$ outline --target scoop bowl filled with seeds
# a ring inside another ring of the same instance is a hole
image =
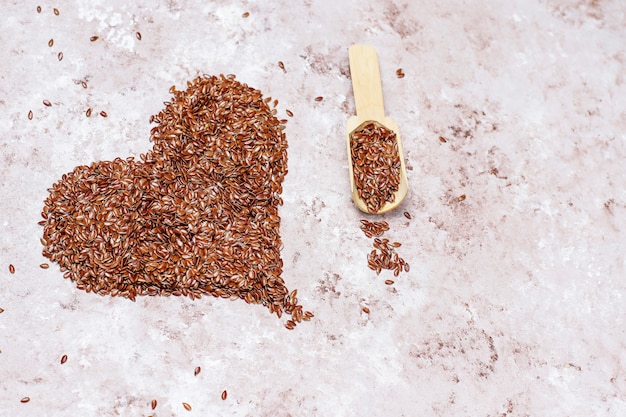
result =
[[[390,118],[385,116],[381,81],[377,54],[374,47],[367,45],[352,45],[349,49],[350,68],[357,115],[349,118],[346,125],[348,157],[352,197],[356,205],[361,211],[372,214],[380,214],[392,210],[401,204],[408,191],[407,177],[398,125]]]

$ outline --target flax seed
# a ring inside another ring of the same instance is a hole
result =
[[[51,47],[54,45],[54,39],[50,39],[48,42],[48,46]]]
[[[464,201],[466,198],[466,196],[467,195],[463,194],[459,196],[457,200],[460,202]]]
[[[16,273],[15,272],[15,268],[13,264],[10,264],[9,267],[9,272],[12,274]]]
[[[243,18],[248,18],[250,15],[250,13],[246,11],[246,13],[245,11],[242,15]]]
[[[224,400],[228,399],[227,398],[227,392],[228,391],[224,390],[221,395],[221,399]]]
[[[441,136],[439,136],[439,138],[440,142],[445,143],[447,142],[447,139],[445,137]]]
[[[137,39],[140,40],[142,40],[142,36],[140,32],[136,32],[136,34],[135,34]]]
[[[282,69],[285,73],[286,71],[283,61],[282,63],[282,61],[278,61],[278,65],[280,69]]]
[[[92,109],[90,108],[88,108],[86,112],[86,117],[90,117],[92,113]]]
[[[93,42],[99,39],[99,36],[93,35],[95,36],[91,36],[90,38],[90,41]]]
[[[370,314],[370,309],[367,307],[362,307],[362,311],[366,314]]]
[[[4,309],[2,308],[0,308],[0,314],[4,312]]]
[[[315,98],[315,101],[319,102],[323,100],[323,96],[319,96]]]
[[[287,143],[283,124],[275,116],[271,100],[229,75],[201,76],[187,83],[187,90],[170,89],[171,98],[162,111],[150,118],[152,149],[140,155],[139,160],[118,158],[77,167],[53,184],[41,215],[45,220],[42,241],[44,256],[58,264],[65,278],[73,281],[77,289],[98,294],[125,297],[132,300],[141,295],[184,296],[196,299],[204,295],[265,305],[272,315],[291,314],[290,328],[314,315],[303,311],[281,277],[282,269],[279,207],[282,203],[282,182],[287,171]],[[210,124],[225,134],[205,135],[206,127]],[[134,217],[135,213],[143,220],[140,228]],[[84,242],[106,242],[91,245]]]
[[[37,6],[37,13],[41,13],[42,9],[41,6]]]
[[[384,281],[386,285],[390,285],[394,284],[394,281],[389,279]]]
[[[33,119],[33,114],[32,110],[29,110],[28,115],[28,119],[31,120]]]
[[[81,85],[85,90],[88,86],[86,81],[81,81]]]
[[[54,8],[53,11],[54,14],[58,16],[59,14],[60,16],[60,13],[58,9],[56,8]]]
[[[43,269],[47,269],[49,268],[49,264],[45,263],[41,263],[43,264],[40,264],[40,268]]]
[[[286,113],[289,117],[293,117],[294,115],[292,111],[288,109],[286,109]]]
[[[43,104],[47,107],[50,107],[52,105],[50,101],[46,99],[47,100],[43,100]]]
[[[26,403],[30,401],[30,397],[24,397],[19,401],[22,403]]]
[[[106,111],[102,111],[99,113],[102,117],[106,117],[104,118],[108,117],[108,115]]]
[[[412,219],[412,217],[410,213],[406,211],[402,214],[404,214],[404,218],[405,217],[408,219]]]
[[[194,372],[194,376],[197,376],[201,371],[201,367],[199,366],[195,368]]]
[[[399,190],[401,161],[400,161],[395,132],[375,123],[368,123],[350,134],[350,150],[352,162],[354,183],[359,197],[365,204],[369,213],[378,213],[385,204],[395,202],[395,193]]]
[[[60,363],[63,364],[67,361],[68,357],[65,353],[61,358]]]
[[[151,402],[151,409],[154,410],[156,408],[157,404],[157,400],[155,399],[154,398]]]
[[[185,409],[185,410],[190,411],[192,410],[191,404],[190,406],[188,403],[184,402],[182,404]]]
[[[63,58],[63,52],[59,52],[58,55],[58,59],[60,62]]]

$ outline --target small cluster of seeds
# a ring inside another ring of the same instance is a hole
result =
[[[248,303],[263,304],[279,317],[284,312],[291,315],[287,328],[314,316],[297,303],[296,291],[289,292],[281,276],[283,263],[279,253],[282,243],[279,233],[282,182],[287,170],[287,142],[283,132],[284,126],[275,116],[276,110],[269,106],[270,98],[263,98],[261,92],[236,81],[234,76],[198,76],[185,91],[170,90],[174,96],[162,111],[151,119],[158,124],[151,131],[152,149],[136,161],[132,157],[77,167],[52,186],[42,212],[44,256],[59,264],[65,277],[75,281],[79,289],[103,295],[122,296],[133,299],[138,295],[172,295],[199,298],[203,295],[244,300]]]
[[[397,277],[402,270],[408,272],[410,268],[408,263],[395,252],[396,248],[400,247],[402,243],[396,242],[390,243],[389,239],[383,239],[375,238],[373,245],[375,249],[368,254],[368,266],[378,274],[384,269],[394,271],[394,276]],[[387,283],[392,284],[393,282]]]
[[[371,222],[367,220],[361,220],[361,224],[360,228],[369,239],[375,236],[382,236],[384,232],[389,230],[389,225],[386,221],[378,222]]]
[[[364,202],[369,213],[377,213],[386,203],[395,201],[395,194],[399,188],[401,163],[395,133],[381,125],[374,123],[368,123],[350,135],[351,158],[352,158],[354,180],[359,196]]]
[[[374,249],[367,256],[369,268],[377,272],[377,276],[384,269],[389,270],[393,270],[396,277],[403,271],[409,272],[410,268],[408,263],[396,253],[396,249],[401,246],[401,242],[391,242],[385,238],[379,238],[389,229],[389,225],[386,221],[376,222],[371,222],[367,220],[361,220],[361,229],[368,238],[375,237],[373,245]],[[385,283],[389,285],[393,284],[394,280],[386,280]],[[406,218],[411,218],[410,213],[406,212],[404,214]]]

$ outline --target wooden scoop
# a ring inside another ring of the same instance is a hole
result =
[[[396,208],[406,196],[408,189],[407,176],[398,126],[391,118],[385,116],[379,67],[376,49],[368,45],[352,45],[349,50],[350,69],[357,115],[349,118],[346,125],[349,169],[352,197],[356,205],[361,211],[372,214],[381,214]],[[400,162],[400,182],[393,202],[386,202],[377,213],[370,213],[365,202],[359,196],[354,177],[352,156],[350,140],[352,133],[372,122],[395,132]]]

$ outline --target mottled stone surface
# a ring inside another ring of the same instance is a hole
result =
[[[47,4],[3,2],[0,43],[0,309],[0,416],[168,416],[172,415],[297,416],[621,416],[626,414],[625,256],[626,226],[626,93],[625,76],[626,14],[621,0],[413,1],[207,1],[128,2],[113,0]],[[63,277],[56,264],[43,271],[38,216],[50,185],[77,165],[140,154],[149,149],[149,117],[164,106],[171,84],[183,89],[187,80],[202,74],[227,73],[279,100],[278,115],[288,119],[289,163],[281,210],[285,283],[317,317],[291,331],[264,307],[212,298],[139,298],[136,302],[84,293]],[[361,215],[350,201],[344,124],[355,111],[346,49],[353,43],[368,43],[378,48],[386,111],[400,125],[409,177],[409,196],[398,210],[379,217]],[[397,251],[412,267],[390,286],[383,283],[394,276],[387,271],[378,276],[366,267],[372,243],[358,228],[362,218],[387,220],[392,228],[384,236],[404,244]],[[398,67],[407,75],[396,78]]]

